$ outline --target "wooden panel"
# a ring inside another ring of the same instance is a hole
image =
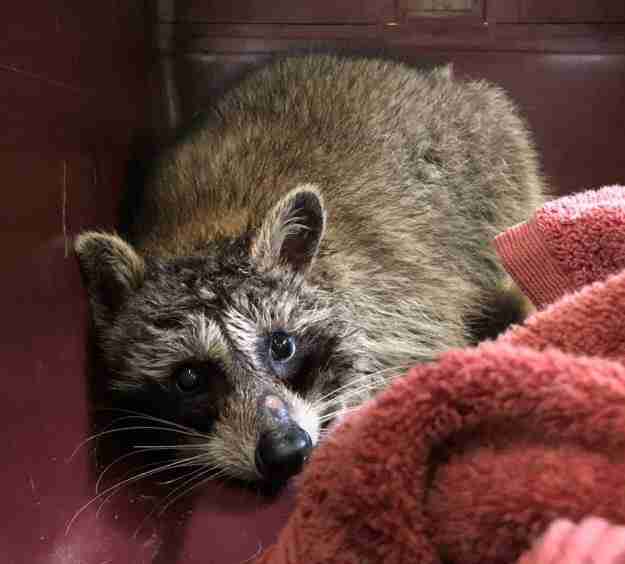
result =
[[[483,11],[481,0],[400,0],[399,4],[401,12],[405,18],[449,18],[480,17]]]
[[[471,11],[473,4],[472,0],[411,0],[405,4],[412,6],[414,11],[419,12],[464,12]]]
[[[625,53],[625,24],[584,25],[540,24],[491,25],[480,18],[449,19],[445,18],[422,18],[401,22],[394,22],[381,26],[357,25],[334,25],[208,24],[204,23],[160,24],[156,36],[158,47],[163,52],[189,52],[209,54],[222,53],[266,53],[297,49],[393,50],[397,48],[450,49],[469,51],[513,51],[577,53]]]
[[[488,0],[488,11],[493,20],[501,22],[563,22],[584,23],[625,22],[625,2],[620,0]]]
[[[485,0],[485,6],[486,18],[490,23],[501,22],[518,22],[520,17],[520,0]]]
[[[205,2],[194,0],[179,0],[175,2],[169,1],[158,2],[158,16],[161,21],[230,22],[291,22],[314,23],[373,23],[393,19],[395,15],[394,8],[394,0],[316,0],[312,2],[308,0],[240,0]]]

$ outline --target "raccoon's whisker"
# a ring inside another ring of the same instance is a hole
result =
[[[379,377],[384,376],[390,372],[395,373],[400,373],[408,369],[414,365],[412,364],[403,364],[390,367],[362,375],[356,378],[320,398],[321,400],[326,399],[330,396],[341,392],[345,389],[359,389],[364,386],[373,387],[383,387],[387,382]]]
[[[158,517],[162,516],[165,511],[176,501],[197,487],[204,484],[209,481],[217,478],[225,474],[225,468],[213,474],[209,473],[216,471],[217,466],[213,466],[206,468],[202,468],[180,478],[185,480],[182,484],[178,486],[167,495],[159,505],[150,511],[142,521],[133,534],[133,538],[136,538],[138,534],[148,519],[156,513]],[[195,480],[199,482],[185,489],[188,484]],[[203,478],[208,473],[208,477]],[[177,495],[174,495],[178,492],[181,492]]]
[[[167,502],[158,512],[158,516],[162,516],[167,509],[176,501],[182,497],[189,494],[193,490],[200,486],[205,484],[209,481],[214,480],[221,477],[227,473],[226,468],[222,469],[217,472],[213,471],[217,468],[213,468],[207,469],[205,473],[207,476],[201,479],[195,484],[184,490]],[[197,474],[191,479],[189,481],[200,478],[201,474]],[[184,486],[188,482],[177,488],[178,489]],[[214,472],[212,474],[208,472]]]
[[[135,452],[131,452],[121,456],[117,458],[106,466],[99,476],[96,482],[95,486],[95,490],[96,494],[100,494],[100,485],[108,472],[116,465],[126,459],[130,457],[143,453],[136,451]]]
[[[96,494],[99,493],[100,485],[104,479],[105,475],[116,465],[126,459],[132,456],[143,454],[147,452],[158,451],[168,449],[176,450],[197,449],[197,445],[180,445],[168,447],[162,446],[148,446],[136,445],[132,448],[140,449],[126,454],[119,457],[109,464],[106,467],[100,474],[96,482],[95,487]],[[158,460],[158,462],[154,462],[141,466],[141,469],[157,466],[163,462]]]
[[[334,400],[340,397],[341,401],[345,401],[350,398],[358,396],[364,392],[368,392],[379,389],[383,386],[377,381],[375,382],[363,383],[354,388],[354,382],[349,386],[345,386],[335,394],[330,395],[322,401],[316,400],[318,401],[313,402],[313,406],[318,409],[322,409],[328,405],[332,405]]]
[[[349,389],[357,383],[353,381],[348,384],[343,385],[320,397],[312,401],[312,406],[315,408],[319,408],[325,405],[330,403],[335,397],[339,395],[344,391]]]
[[[98,516],[102,508],[107,504],[110,499],[116,495],[123,485],[128,485],[126,484],[120,484],[120,488],[116,487],[118,484],[116,483],[105,491],[99,492],[98,495],[104,495],[110,492],[102,501],[99,506],[96,512],[96,517]],[[136,471],[145,471],[150,468],[155,468],[159,466],[160,462],[154,462],[139,466],[133,470]],[[127,477],[129,479],[129,483],[132,482],[132,470],[124,474],[124,481]],[[137,481],[141,478],[139,478],[135,481]]]
[[[337,388],[314,400],[313,405],[317,406],[327,400],[341,393],[346,389],[350,389],[359,384],[374,379],[375,381],[370,383],[380,387],[382,387],[384,382],[377,381],[377,377],[384,375],[385,373],[404,370],[411,366],[404,364],[386,368],[375,372],[364,374]]]
[[[324,423],[337,416],[346,413],[353,411],[358,408],[352,407],[339,407],[339,408],[324,414],[319,418],[319,423]]]
[[[105,430],[92,435],[86,438],[80,442],[68,458],[67,463],[71,462],[71,461],[80,449],[90,442],[99,438],[112,434],[122,432],[142,430],[165,431],[165,432],[174,433],[186,436],[199,437],[205,439],[206,437],[200,433],[184,431],[170,427],[161,427],[144,425],[146,426],[131,426]]]
[[[117,488],[108,495],[100,504],[95,515],[97,519],[101,511],[108,502],[119,490],[119,488]],[[159,462],[154,462],[142,466],[135,470],[143,470],[149,468],[153,468],[163,463]],[[191,463],[189,464],[182,464],[175,468],[183,468],[183,467],[196,465],[198,463]],[[128,476],[130,472],[125,475]],[[158,483],[163,483],[162,481]]]
[[[363,381],[367,381],[389,371],[395,370],[399,367],[390,367],[378,370],[371,372],[367,372],[363,373],[352,379],[342,387],[346,387]]]
[[[365,382],[358,384],[347,390],[341,394],[341,399],[343,399],[352,396],[357,395],[361,392],[369,391],[379,389],[384,385],[378,381],[374,381],[370,382]]]
[[[319,423],[323,423],[332,419],[339,415],[345,415],[353,412],[357,410],[359,406],[353,407],[347,407],[341,408],[329,413],[325,414],[319,418]]]
[[[188,479],[191,474],[188,473],[181,476],[176,477],[169,480],[161,481],[157,482],[161,485],[169,485],[173,484],[182,480]],[[196,475],[207,470],[207,469],[203,463],[201,468],[190,472],[195,475]],[[197,464],[190,464],[189,467],[193,466],[197,466]],[[211,468],[215,469],[216,467]]]
[[[166,426],[170,428],[190,433],[197,433],[196,429],[182,425],[177,424],[173,422],[163,419],[155,417],[151,417],[144,415],[128,415],[123,417],[117,418],[113,421],[113,425],[119,422],[119,421],[136,419],[140,420],[144,420],[147,422],[153,422],[161,424]]]
[[[324,422],[339,414],[354,410],[360,408],[365,398],[361,397],[363,393],[369,392],[371,388],[361,387],[351,392],[347,392],[340,397],[340,401],[328,401],[319,407],[320,418],[320,422]],[[350,402],[355,396],[358,401],[356,403]]]
[[[112,411],[129,414],[128,416],[116,419],[115,422],[126,419],[139,418],[161,423],[165,424],[169,426],[178,428],[185,431],[192,432],[196,431],[191,427],[180,424],[173,421],[155,416],[150,414],[128,409],[116,408],[110,408],[99,408],[95,411]]]
[[[112,491],[102,500],[95,513],[95,517],[98,518],[103,508],[104,508],[111,498],[115,496],[119,490],[122,484],[118,487],[119,484],[115,484]],[[161,463],[150,463],[140,467],[138,470],[142,470],[148,468],[153,468]],[[196,464],[190,463],[192,464],[182,464],[175,468],[181,468],[187,466],[192,466]],[[132,477],[128,479],[132,481]],[[103,495],[107,492],[102,492]],[[138,478],[136,481],[141,478]]]
[[[185,444],[181,445],[133,445],[132,448],[137,449],[143,451],[167,451],[171,450],[178,451],[192,450],[196,450],[201,447],[197,444]]]
[[[105,496],[105,498],[100,505],[96,513],[96,517],[104,505],[124,486],[138,481],[148,476],[174,468],[178,468],[193,465],[190,460],[197,457],[190,457],[190,458],[179,460],[169,464],[164,465],[160,462],[150,463],[142,466],[138,469],[140,472],[129,477],[130,472],[126,474],[127,477],[99,493],[85,506],[79,511],[82,512],[89,505],[98,499]],[[141,471],[148,468],[153,468],[153,470]]]
[[[219,468],[216,466],[213,466],[197,470],[187,475],[185,481],[172,490],[162,501],[161,506],[157,513],[159,517],[165,512],[167,508],[183,495],[191,490],[187,488],[187,486],[197,480],[201,480],[205,484],[207,479],[213,479],[214,477],[223,473],[223,469],[216,472]]]
[[[206,455],[202,454],[198,455],[166,464],[150,470],[145,471],[122,480],[96,495],[79,509],[75,513],[69,521],[65,530],[65,534],[68,534],[73,524],[82,513],[99,500],[104,497],[108,496],[111,492],[115,492],[126,485],[136,482],[142,479],[164,471],[184,465],[196,459],[199,460]]]
[[[367,386],[363,385],[357,388],[352,390],[348,390],[340,396],[341,403],[344,405],[348,404],[352,399],[357,399],[359,404],[366,400],[371,398],[371,392],[374,392],[380,389],[380,385],[372,384]],[[330,400],[321,408],[334,405],[333,404],[332,400]],[[367,394],[367,397],[363,397],[364,394]]]
[[[98,518],[102,510],[107,504],[118,492],[120,488],[112,488],[112,491],[105,496],[100,503],[95,513],[95,517]],[[148,463],[150,464],[143,465],[134,470],[142,471],[148,468],[153,468],[160,463]],[[129,477],[132,471],[125,473],[125,477]],[[100,493],[103,495],[107,493],[106,491]]]

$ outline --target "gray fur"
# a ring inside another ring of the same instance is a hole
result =
[[[497,233],[525,219],[541,203],[542,183],[529,133],[513,104],[501,89],[482,81],[465,82],[454,79],[450,67],[424,73],[398,63],[319,56],[284,59],[250,76],[217,103],[205,120],[158,160],[135,220],[129,245],[112,235],[84,233],[75,245],[86,277],[100,346],[113,375],[112,386],[128,395],[150,396],[157,414],[193,426],[204,417],[214,422],[197,448],[206,453],[206,464],[221,468],[229,475],[255,481],[254,446],[266,423],[257,405],[262,394],[273,393],[288,405],[293,419],[317,441],[323,422],[367,398],[401,370],[385,370],[432,359],[449,347],[464,346],[471,341],[470,322],[502,286],[503,276],[490,242]],[[267,360],[266,338],[275,329],[293,334],[305,356],[287,377],[273,371]],[[177,366],[192,362],[216,367],[206,391],[198,398],[179,398],[171,381]],[[104,295],[112,288],[124,299],[112,301]]]

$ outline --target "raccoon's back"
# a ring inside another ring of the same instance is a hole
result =
[[[524,126],[502,91],[482,82],[457,82],[446,68],[424,73],[394,62],[324,56],[287,58],[251,75],[216,104],[193,130],[161,158],[154,170],[133,230],[136,245],[150,252],[169,255],[190,254],[210,240],[253,232],[272,205],[286,192],[301,183],[317,183],[324,196],[329,216],[329,236],[340,236],[344,245],[369,243],[378,251],[400,252],[405,236],[437,240],[438,247],[448,234],[467,227],[454,221],[460,215],[474,217],[481,227],[500,229],[517,220],[530,195],[522,188],[536,172],[535,157]],[[391,241],[384,241],[390,221],[396,226]]]

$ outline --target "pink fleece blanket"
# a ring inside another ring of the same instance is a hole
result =
[[[625,188],[611,187],[546,204],[530,221],[498,237],[496,244],[505,266],[541,310],[520,326],[514,327],[496,341],[471,349],[449,351],[438,362],[414,367],[409,374],[341,424],[316,453],[301,478],[298,505],[275,545],[259,557],[258,564],[333,563],[513,563],[558,516],[576,520],[591,514],[625,524],[625,226]]]

